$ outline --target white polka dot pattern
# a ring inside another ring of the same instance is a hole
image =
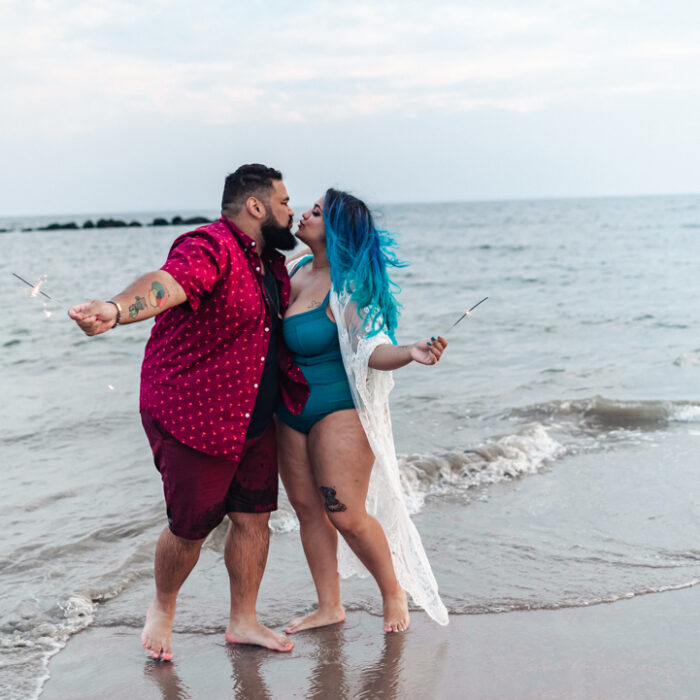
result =
[[[172,275],[186,293],[188,302],[158,315],[145,351],[141,375],[140,409],[147,411],[180,442],[207,454],[238,458],[242,450],[249,421],[255,401],[269,342],[269,312],[262,289],[260,259],[254,251],[255,243],[223,216],[219,221],[180,236],[175,240],[163,269]],[[308,386],[286,347],[282,342],[279,348],[280,382],[284,404],[295,414],[300,413],[308,395]],[[261,258],[278,280],[282,310],[288,306],[290,285],[282,254],[266,248]]]

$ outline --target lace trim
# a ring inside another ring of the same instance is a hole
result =
[[[337,323],[342,356],[357,411],[375,457],[366,503],[367,511],[379,521],[386,534],[398,580],[416,604],[424,609],[437,623],[445,625],[449,622],[447,611],[438,594],[438,587],[418,532],[410,518],[405,500],[408,496],[403,490],[394,444],[389,407],[389,394],[394,385],[392,373],[369,368],[370,356],[378,345],[392,343],[387,335],[381,334],[367,338],[363,332],[362,323],[354,303],[350,302],[347,293],[341,298],[331,289],[330,305]],[[344,541],[340,537],[338,553],[340,575],[344,577],[355,575],[366,577],[369,573]]]

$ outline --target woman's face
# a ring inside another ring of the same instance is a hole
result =
[[[325,242],[325,229],[323,217],[323,206],[324,198],[320,197],[311,209],[303,213],[295,235],[300,240],[308,245],[315,243]]]

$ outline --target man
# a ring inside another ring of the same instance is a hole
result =
[[[196,563],[207,535],[228,515],[225,561],[230,580],[231,604],[226,640],[291,651],[292,641],[258,623],[255,610],[258,590],[266,562],[269,540],[268,513],[276,508],[278,484],[275,435],[271,417],[280,394],[289,409],[300,413],[308,395],[308,386],[281,340],[281,319],[289,301],[290,285],[282,254],[273,249],[292,249],[296,243],[291,231],[294,213],[280,173],[264,165],[244,165],[225,179],[221,220],[177,237],[162,268],[144,275],[108,302],[95,300],[71,307],[69,314],[89,337],[121,325],[157,316],[142,365],[140,405],[142,420],[163,483],[169,526],[164,529],[157,543],[154,565],[156,592],[142,632],[142,645],[154,659],[172,660],[171,636],[178,591]]]

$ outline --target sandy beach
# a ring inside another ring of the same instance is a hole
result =
[[[222,635],[176,633],[174,663],[153,662],[145,657],[138,643],[139,629],[121,626],[101,627],[98,619],[95,626],[75,636],[50,664],[50,677],[41,696],[42,700],[81,700],[112,698],[180,700],[186,698],[333,698],[538,699],[695,699],[700,692],[700,670],[697,664],[697,631],[700,627],[700,590],[693,588],[583,608],[484,615],[453,615],[447,628],[438,627],[424,615],[414,613],[409,633],[388,636],[379,632],[380,620],[364,612],[351,612],[345,624],[295,635],[295,649],[288,655],[250,647],[225,645]]]

